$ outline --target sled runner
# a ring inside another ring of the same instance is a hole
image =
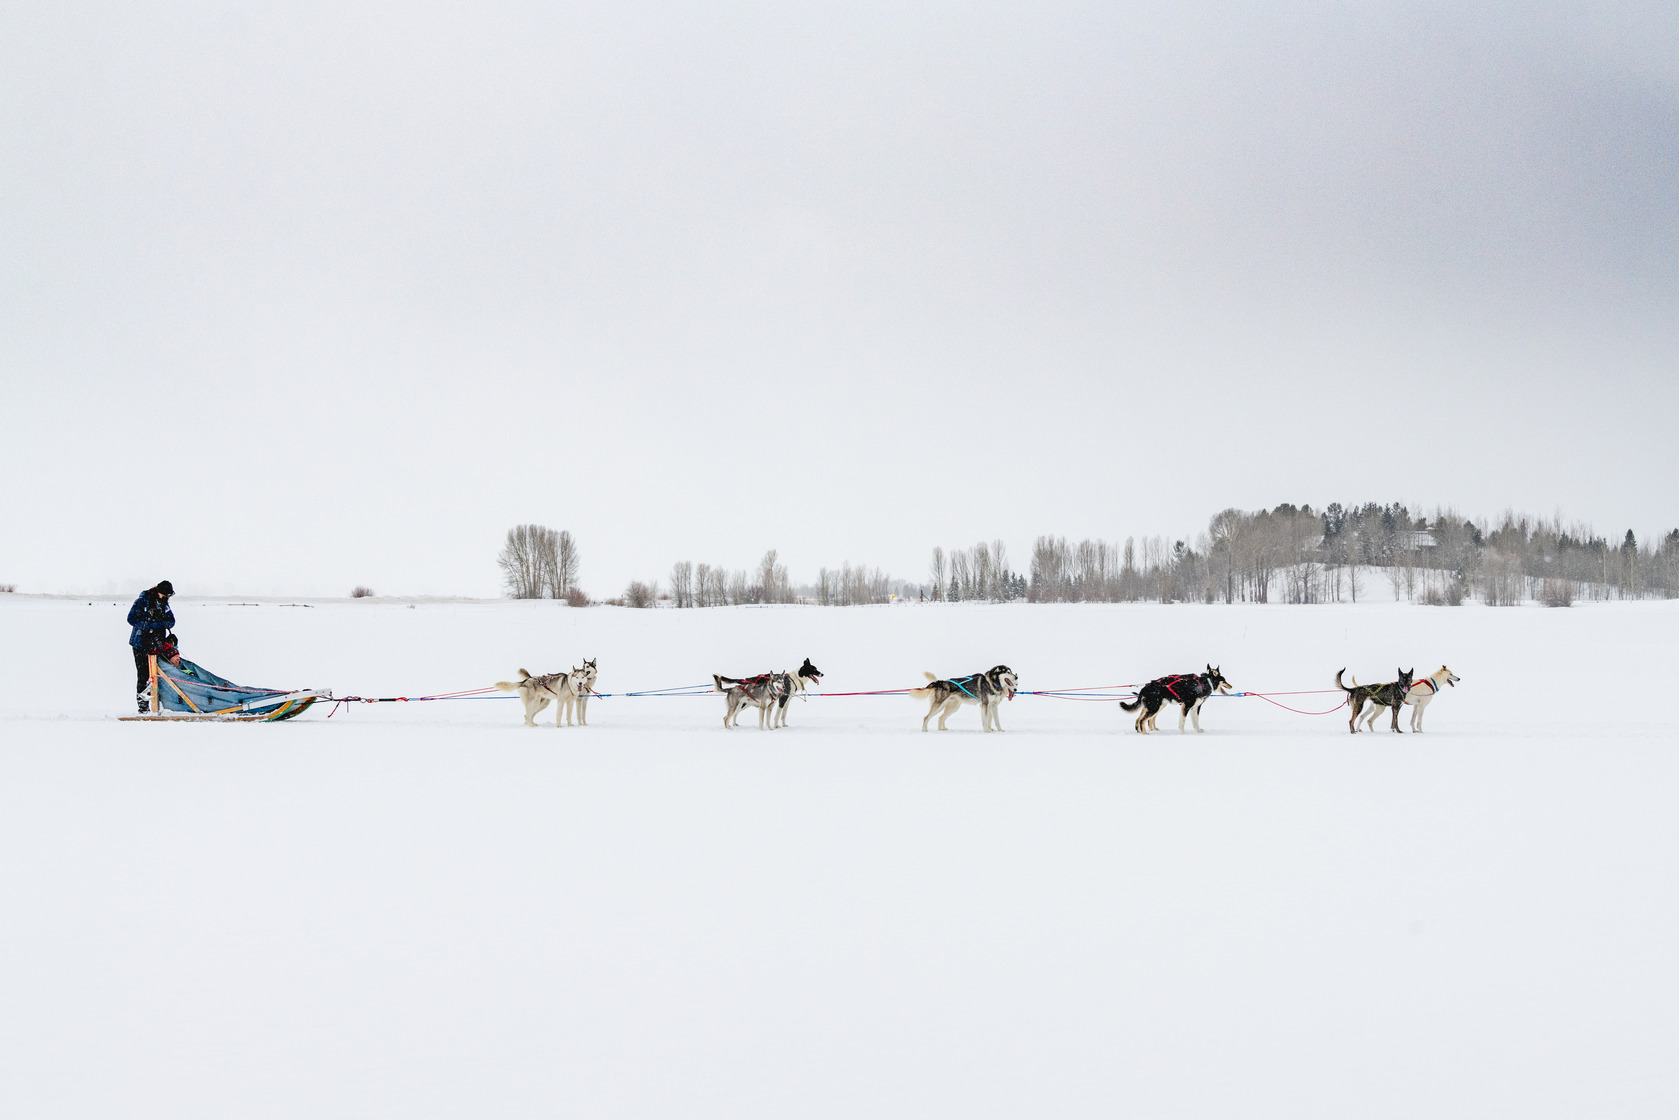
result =
[[[151,657],[151,709],[150,714],[118,717],[129,721],[163,721],[268,722],[288,719],[300,714],[318,699],[331,697],[329,690],[288,691],[239,686],[183,658],[173,662]]]

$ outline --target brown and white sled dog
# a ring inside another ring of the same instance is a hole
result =
[[[550,703],[558,703],[555,726],[559,728],[574,707],[581,722],[586,714],[586,692],[581,699],[576,689],[580,683],[586,688],[593,685],[595,677],[595,661],[585,661],[585,669],[534,676],[524,669],[519,669],[520,680],[516,682],[499,681],[494,686],[500,690],[519,694],[525,709],[525,723],[530,726],[536,726],[534,717],[547,708]]]
[[[1349,731],[1357,734],[1361,721],[1368,730],[1373,731],[1374,723],[1384,709],[1392,708],[1392,731],[1400,734],[1399,711],[1414,679],[1414,670],[1396,670],[1398,677],[1397,681],[1373,685],[1359,685],[1352,677],[1352,688],[1342,682],[1343,668],[1334,677],[1338,688],[1347,693],[1351,714],[1349,721]],[[1366,704],[1371,705],[1368,716],[1360,716]]]
[[[1443,665],[1438,671],[1413,683],[1404,698],[1404,703],[1413,707],[1410,719],[1411,730],[1418,733],[1422,731],[1422,718],[1426,708],[1443,685],[1455,686],[1460,678]]]
[[[952,679],[939,679],[931,671],[924,674],[929,684],[922,688],[910,690],[909,695],[918,698],[931,697],[930,709],[923,720],[923,732],[927,731],[929,722],[934,714],[938,714],[938,730],[947,731],[946,720],[964,704],[977,704],[981,707],[982,729],[987,732],[1004,730],[1000,725],[999,710],[1002,700],[1012,700],[1017,690],[1017,673],[1005,665],[999,665],[986,672]]]
[[[821,673],[807,657],[796,672],[776,674],[774,691],[776,698],[771,728],[782,728],[787,726],[787,710],[791,699],[796,696],[804,700],[807,687],[820,684]]]
[[[1145,734],[1157,730],[1158,714],[1166,703],[1177,703],[1180,708],[1179,732],[1184,734],[1186,719],[1190,721],[1198,734],[1203,731],[1199,724],[1199,712],[1206,699],[1216,692],[1229,692],[1231,687],[1219,669],[1208,664],[1204,672],[1197,674],[1177,675],[1155,679],[1142,686],[1134,702],[1121,702],[1120,707],[1127,712],[1142,709],[1135,722],[1135,731]]]

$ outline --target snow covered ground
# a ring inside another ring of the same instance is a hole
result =
[[[131,686],[123,601],[0,598],[0,1112],[23,1117],[1569,1117],[1671,1117],[1679,1108],[1679,900],[1679,762],[1669,719],[1679,682],[1678,603],[1587,604],[1566,610],[1413,607],[980,606],[632,611],[541,603],[176,601],[186,655],[241,683],[411,697],[599,659],[604,691],[665,687],[814,660],[832,691],[900,687],[1009,662],[1029,689],[1129,682],[1214,661],[1243,690],[1323,689],[1343,664],[1364,681],[1449,663],[1464,681],[1434,703],[1425,736],[1346,735],[1344,716],[1296,716],[1252,698],[1209,702],[1204,735],[1137,737],[1114,706],[1021,697],[1002,711],[1007,734],[983,736],[969,707],[943,736],[918,731],[924,706],[903,697],[818,698],[795,708],[788,732],[722,731],[720,698],[596,701],[587,730],[522,727],[517,700],[369,706],[255,727],[124,724]],[[1321,711],[1336,698],[1304,695],[1293,706]]]

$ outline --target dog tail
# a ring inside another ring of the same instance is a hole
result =
[[[500,690],[510,692],[518,692],[521,684],[531,678],[531,674],[524,668],[519,668],[519,682],[496,682],[495,687]]]
[[[1119,706],[1126,711],[1135,711],[1141,706],[1142,701],[1139,695],[1134,701],[1129,703],[1121,701]]]
[[[1353,690],[1342,683],[1342,675],[1345,671],[1344,667],[1343,669],[1337,671],[1335,678],[1335,682],[1338,688],[1345,692],[1351,694]],[[1355,688],[1357,687],[1356,678],[1352,678],[1352,683]]]
[[[931,687],[923,687],[909,690],[908,695],[912,697],[921,698],[928,696],[932,691]],[[924,672],[924,676],[930,685],[940,679],[933,672]]]
[[[715,691],[720,692],[727,692],[728,690],[724,683],[723,677],[719,674],[714,673],[713,676]]]

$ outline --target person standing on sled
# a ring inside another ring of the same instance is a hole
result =
[[[144,714],[149,711],[149,656],[164,650],[168,633],[175,623],[169,603],[174,591],[169,580],[165,580],[143,592],[134,602],[126,618],[132,628],[130,640],[137,677],[136,693],[139,713]]]

